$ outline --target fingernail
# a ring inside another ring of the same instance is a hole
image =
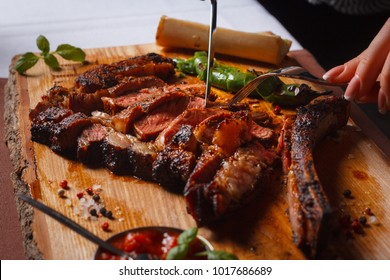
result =
[[[332,79],[336,77],[344,71],[344,65],[340,65],[331,69],[324,74],[322,78],[325,80],[327,80]]]
[[[355,96],[356,96],[360,89],[360,79],[358,75],[355,75],[351,80],[345,92],[344,97],[346,100],[350,101],[354,100]]]
[[[384,114],[382,115],[386,114],[386,97],[382,89],[380,89],[378,95],[378,109],[379,113]]]

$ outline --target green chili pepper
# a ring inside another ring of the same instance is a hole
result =
[[[328,91],[322,92],[317,92],[313,90],[306,84],[285,84],[277,77],[268,77],[259,85],[255,92],[250,95],[253,98],[260,97],[269,102],[286,106],[294,106],[306,104],[311,100],[319,96],[320,95],[329,93]],[[210,81],[213,86],[226,91],[233,93],[238,91],[258,75],[250,71],[242,72],[239,68],[227,65],[214,60],[213,68],[211,72]],[[186,59],[182,59],[178,58],[174,59],[177,70],[183,73],[191,75],[196,75],[200,80],[204,81],[206,80],[207,58],[207,53],[203,51],[195,52],[193,57]]]

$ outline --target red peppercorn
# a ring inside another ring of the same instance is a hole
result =
[[[93,195],[93,189],[90,187],[89,186],[86,190],[87,194],[89,195]]]
[[[277,115],[279,115],[281,112],[281,107],[279,105],[275,105],[274,109],[274,113]]]
[[[109,228],[109,223],[107,222],[105,222],[101,224],[101,228],[105,231],[107,231]]]
[[[354,219],[351,224],[352,230],[355,232],[359,232],[361,228],[361,227],[360,223],[358,219]]]
[[[84,195],[84,193],[83,192],[79,192],[78,194],[77,192],[77,196],[80,200]]]
[[[59,184],[62,189],[68,189],[69,188],[67,180],[64,180],[59,183],[61,184]]]
[[[370,208],[368,206],[365,210],[365,213],[368,215],[372,216],[373,214]]]

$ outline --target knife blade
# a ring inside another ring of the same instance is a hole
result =
[[[208,50],[207,68],[206,75],[206,82],[205,103],[205,109],[207,106],[207,101],[210,94],[211,88],[211,73],[213,65],[214,59],[214,46],[215,44],[214,39],[214,35],[216,30],[217,20],[217,0],[211,0],[210,21],[209,35]]]

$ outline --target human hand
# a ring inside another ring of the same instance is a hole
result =
[[[378,102],[378,109],[380,113],[385,114],[390,108],[390,17],[370,44],[367,49],[363,51],[360,55],[347,62],[342,65],[336,66],[323,75],[323,79],[333,82],[350,82],[345,92],[344,97],[348,100],[366,103],[371,102]]]

